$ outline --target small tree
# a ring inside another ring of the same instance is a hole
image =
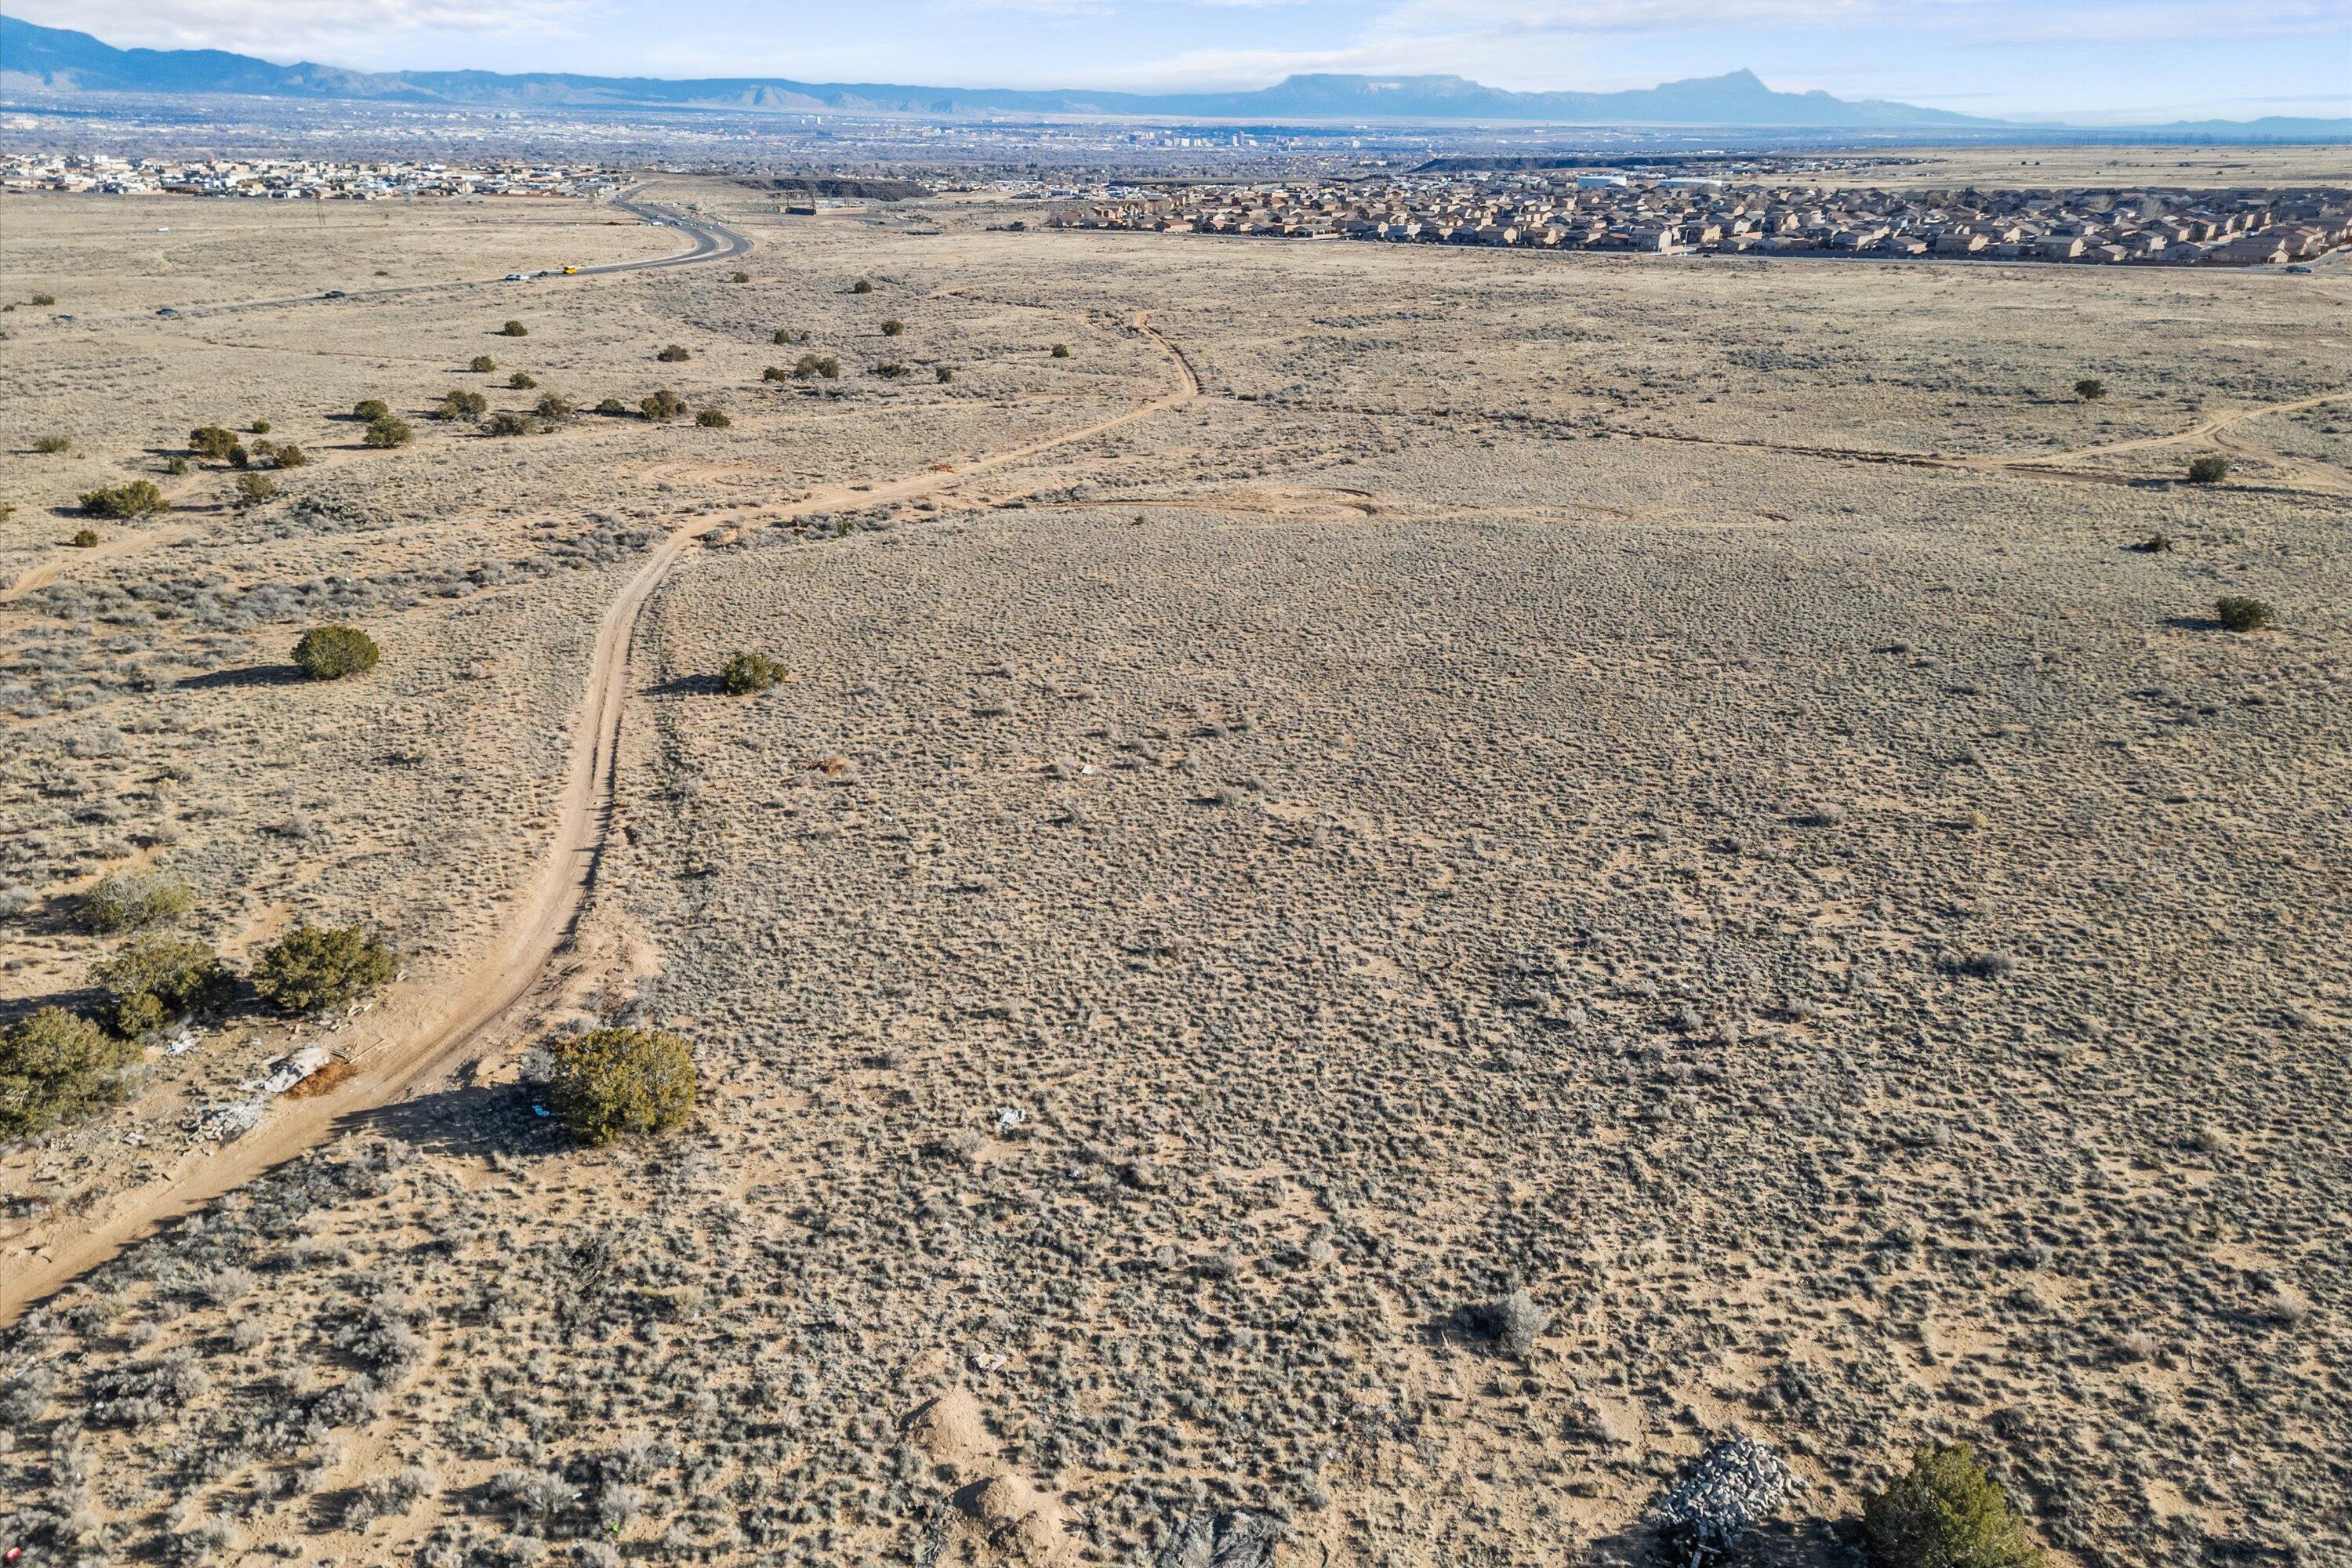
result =
[[[857,295],[867,295],[873,293],[875,287],[870,279],[862,278],[853,284],[851,291]]]
[[[664,363],[682,363],[691,359],[690,351],[681,344],[672,343],[662,348],[656,356],[658,361]]]
[[[529,415],[514,411],[501,410],[491,416],[486,426],[487,433],[494,437],[513,437],[528,435],[536,432],[539,427],[535,420]]]
[[[218,426],[197,426],[191,431],[188,443],[189,451],[196,457],[219,461],[228,461],[232,450],[237,447],[238,442],[234,433]]]
[[[278,484],[265,473],[247,472],[237,476],[235,485],[235,505],[238,510],[250,510],[278,498],[281,492]]]
[[[1989,1477],[1967,1443],[1924,1447],[1915,1452],[1909,1470],[1864,1502],[1864,1531],[1877,1558],[1889,1568],[2037,1568],[2043,1558],[1998,1483]]]
[[[1066,343],[1056,342],[1051,348],[1051,357],[1056,359],[1066,359],[1070,357],[1070,351]]]
[[[193,893],[186,884],[168,875],[151,872],[119,871],[107,874],[83,894],[79,911],[81,922],[88,930],[102,934],[143,930],[184,918],[193,906]]]
[[[510,338],[521,338],[529,335],[528,329],[520,320],[508,320],[499,330],[499,335]]]
[[[2103,380],[2085,377],[2074,383],[2074,390],[2078,398],[2085,402],[2102,400],[2106,395],[2107,389]]]
[[[389,416],[392,411],[386,403],[379,399],[371,398],[362,400],[355,405],[352,413],[352,417],[362,423],[369,423],[378,419]]]
[[[163,1026],[175,1017],[224,1003],[234,989],[234,978],[207,943],[159,933],[137,937],[94,970],[93,980],[108,995],[109,1022],[117,1032],[131,1037]]]
[[[548,1047],[551,1067],[546,1089],[551,1110],[569,1135],[586,1145],[602,1146],[624,1137],[666,1131],[683,1124],[692,1111],[698,1084],[690,1045],[682,1036],[665,1030],[608,1026],[552,1043]]]
[[[478,374],[489,374],[497,370],[497,363],[493,357],[487,354],[480,354],[474,357],[469,363],[469,369]]]
[[[559,395],[547,392],[537,401],[534,411],[541,419],[552,422],[561,422],[571,418],[578,412],[572,403]]]
[[[309,460],[306,452],[296,444],[287,443],[278,446],[275,448],[272,458],[273,466],[281,469],[292,468],[306,466]]]
[[[2215,484],[2226,479],[2230,469],[2228,458],[2216,455],[2195,458],[2189,466],[2187,477],[2189,483],[2201,485]]]
[[[339,928],[295,927],[260,953],[252,974],[253,988],[266,1000],[288,1013],[305,1013],[342,1005],[381,989],[397,976],[399,960],[394,950],[363,928],[357,925]]]
[[[129,1074],[141,1059],[136,1045],[110,1038],[92,1021],[49,1005],[34,1012],[0,1033],[0,1142],[32,1137],[127,1095]]]
[[[365,632],[351,626],[331,625],[304,631],[293,651],[293,658],[307,678],[317,680],[341,679],[374,668],[380,660],[380,648]]]
[[[892,318],[884,321],[881,324],[881,331],[885,336],[895,337],[903,334],[906,330],[906,324],[901,319]]]
[[[731,419],[724,411],[715,408],[705,408],[695,413],[695,422],[698,426],[708,428],[726,428],[731,425]]]
[[[168,511],[169,504],[152,481],[142,479],[129,481],[120,487],[101,488],[83,494],[79,499],[80,509],[92,515],[121,520],[131,520]]]
[[[77,531],[70,541],[71,545],[79,548],[95,548],[100,542],[100,538],[96,530],[85,527]]]
[[[37,437],[31,447],[35,453],[44,455],[55,455],[70,451],[72,445],[70,438],[62,436],[52,435]]]
[[[2232,632],[2249,632],[2263,628],[2271,624],[2274,616],[2273,606],[2259,598],[2225,595],[2215,601],[2215,617],[2223,628]]]
[[[405,421],[395,416],[389,416],[371,422],[363,437],[364,445],[373,448],[391,449],[407,446],[414,438],[413,429]]]
[[[721,690],[733,695],[747,695],[771,689],[783,682],[789,672],[781,662],[759,653],[740,652],[728,658],[719,677]]]
[[[164,472],[174,477],[184,476],[190,471],[188,462],[184,457],[175,455],[167,460]]]
[[[663,387],[641,400],[640,410],[648,421],[662,422],[677,418],[686,413],[686,404],[672,391]]]
[[[479,392],[454,388],[444,395],[432,412],[432,416],[438,420],[479,419],[488,410],[488,398]]]
[[[257,435],[268,435],[272,428],[271,422],[266,418],[256,418],[250,422],[248,428],[251,433]]]
[[[509,378],[508,384],[511,389],[525,390],[536,389],[538,384],[535,379],[522,371],[515,371]]]

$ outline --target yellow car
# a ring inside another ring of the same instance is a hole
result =
[[[567,266],[562,270],[564,275],[574,275],[578,273],[580,269],[577,266]]]

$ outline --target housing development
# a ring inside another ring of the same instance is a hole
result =
[[[2216,191],[2137,186],[2129,189],[1895,191],[1748,182],[1683,174],[1543,171],[1476,176],[1427,175],[1374,184],[1326,183],[1262,184],[1106,193],[1098,199],[1058,208],[1048,221],[1061,226],[1155,230],[1262,237],[1316,238],[1675,254],[1742,252],[1883,258],[1924,257],[2124,264],[2292,265],[2352,244],[2352,191],[2336,189]]]

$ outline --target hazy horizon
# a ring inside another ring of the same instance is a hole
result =
[[[26,21],[89,32],[120,47],[210,48],[373,70],[470,68],[671,77],[755,75],[980,88],[1085,88],[1152,91],[1249,89],[1302,71],[1457,75],[1513,90],[1613,90],[1749,68],[1776,89],[1891,100],[1983,116],[2116,121],[2352,113],[2352,6],[2340,0],[2262,0],[2231,7],[2203,0],[2149,5],[1995,0],[1899,6],[1878,0],[1742,0],[1702,7],[1682,0],[1184,0],[1142,5],[1067,0],[875,0],[854,16],[832,8],[712,0],[657,8],[641,0],[551,0],[523,12],[481,0],[364,0],[330,9],[279,0],[15,0],[7,12]]]

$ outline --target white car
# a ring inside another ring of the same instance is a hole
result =
[[[504,280],[510,281],[516,281],[526,280],[526,275],[519,271],[511,271],[506,275]]]

